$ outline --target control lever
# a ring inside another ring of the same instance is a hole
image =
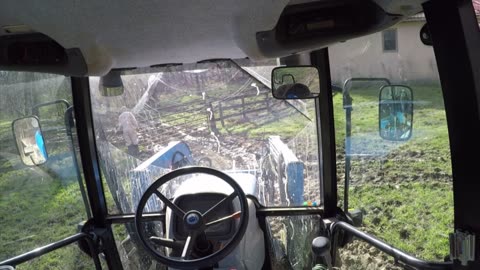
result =
[[[322,264],[326,265],[330,270],[331,268],[331,255],[330,251],[331,247],[330,241],[327,237],[321,236],[315,238],[312,242],[312,250],[314,254],[316,257],[316,262]]]

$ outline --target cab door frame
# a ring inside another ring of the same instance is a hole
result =
[[[458,260],[454,260],[454,269],[480,269],[480,257],[478,236],[480,236],[480,209],[477,204],[480,197],[480,181],[478,181],[478,159],[470,157],[477,157],[480,150],[480,33],[476,16],[471,0],[445,1],[431,0],[423,4],[428,27],[432,41],[438,68],[444,99],[450,144],[452,167],[454,203],[454,225],[455,233],[462,232],[472,235],[477,239],[473,252],[476,253],[473,261],[463,263]],[[455,238],[455,234],[451,235]]]

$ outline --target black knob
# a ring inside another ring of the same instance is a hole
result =
[[[328,238],[321,236],[320,237],[316,237],[312,242],[312,250],[314,254],[318,257],[324,257],[330,253],[330,241]]]

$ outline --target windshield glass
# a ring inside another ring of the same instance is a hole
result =
[[[103,85],[100,77],[90,77],[90,84],[97,144],[108,194],[112,199],[109,206],[110,212],[135,212],[141,194],[152,182],[167,172],[180,167],[196,165],[215,168],[236,176],[238,182],[254,179],[250,189],[243,191],[256,197],[262,205],[274,206],[320,205],[317,132],[314,100],[303,100],[287,101],[274,99],[271,94],[268,74],[274,65],[259,67],[248,61],[242,59],[242,65],[249,65],[244,69],[234,61],[219,61],[187,65],[124,71],[121,76],[124,88],[123,95],[112,97],[101,96],[99,89]]]

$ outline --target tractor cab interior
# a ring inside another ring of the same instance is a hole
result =
[[[0,269],[445,269],[479,269],[480,210],[475,204],[480,193],[475,156],[480,150],[480,2],[476,0],[393,0],[161,1],[48,1],[4,1],[0,10]]]

